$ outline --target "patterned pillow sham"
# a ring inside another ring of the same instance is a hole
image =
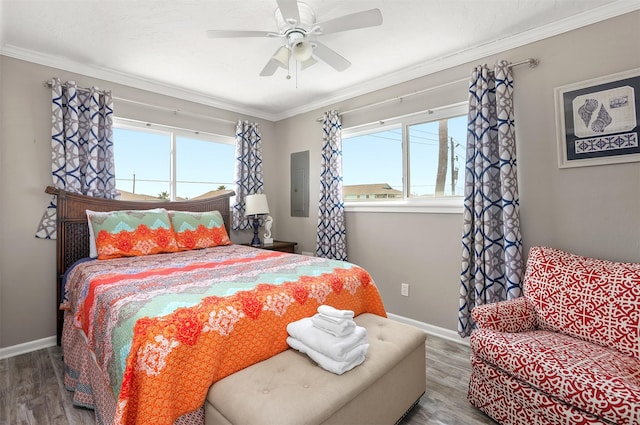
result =
[[[219,211],[201,212],[175,211],[169,211],[169,215],[173,228],[179,250],[187,250],[205,248],[232,244],[225,228],[223,219]]]
[[[98,257],[96,245],[95,236],[93,228],[91,221],[91,217],[95,215],[104,215],[109,214],[104,212],[97,212],[87,209],[86,212],[88,223],[89,234],[90,240],[89,239],[90,247],[90,258],[94,259]],[[154,208],[156,209],[140,210],[146,212],[163,212],[167,211],[163,208]]]
[[[163,208],[154,210],[127,210],[107,212],[87,213],[89,222],[95,236],[97,259],[105,259],[129,256],[136,256],[178,251],[177,245],[168,214]]]

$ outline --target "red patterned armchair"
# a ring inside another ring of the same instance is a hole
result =
[[[542,425],[557,424],[640,424],[640,264],[615,262],[582,257],[551,248],[535,247],[530,250],[524,281],[524,296],[514,300],[476,307],[471,314],[478,326],[470,338],[472,372],[468,395],[469,402],[502,424]]]

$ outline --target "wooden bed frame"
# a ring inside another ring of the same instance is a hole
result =
[[[165,208],[169,210],[192,211],[200,212],[218,210],[222,215],[226,229],[230,230],[230,197],[236,194],[231,190],[219,191],[219,195],[208,198],[183,201],[126,201],[89,197],[48,186],[45,192],[57,196],[57,209],[56,280],[57,289],[56,293],[57,329],[57,344],[61,346],[61,340],[63,320],[63,312],[59,310],[61,294],[62,279],[67,269],[80,259],[89,257],[89,233],[86,213],[87,209],[100,212],[123,210],[141,210],[155,208]]]

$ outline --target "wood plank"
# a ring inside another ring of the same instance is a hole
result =
[[[470,425],[475,424],[496,425],[496,422],[479,410],[469,404],[466,398],[470,374],[470,358],[471,352],[468,346],[457,343],[441,338],[429,335],[426,342],[427,386],[426,393],[422,397],[417,406],[399,423],[403,425],[441,424],[445,425],[460,424]]]

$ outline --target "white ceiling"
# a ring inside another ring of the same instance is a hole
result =
[[[2,0],[0,4],[0,53],[9,56],[142,88],[271,120],[281,119],[338,101],[502,51],[640,8],[639,0],[304,0],[314,9],[318,22],[376,7],[383,12],[382,26],[320,36],[320,40],[353,63],[346,71],[338,72],[321,62],[297,74],[292,70],[289,80],[285,69],[278,69],[273,77],[260,77],[259,73],[281,43],[278,38],[211,39],[204,34],[208,29],[277,31],[274,15],[276,0]]]

